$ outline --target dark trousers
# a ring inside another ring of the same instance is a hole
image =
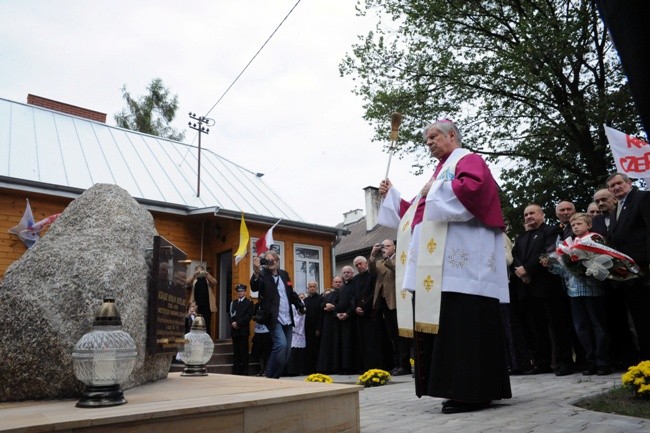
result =
[[[640,360],[635,338],[631,329],[628,318],[629,314],[623,290],[618,285],[619,282],[606,280],[605,285],[607,316],[607,326],[611,337],[610,354],[610,359],[613,367],[619,369],[625,369],[632,365],[636,365]]]
[[[402,368],[411,372],[410,355],[410,350],[413,339],[399,336],[397,316],[397,310],[390,310],[387,305],[384,299],[382,297],[382,311],[387,333],[393,349],[393,360],[395,368]]]
[[[646,275],[645,277],[632,279],[625,281],[617,282],[616,285],[623,293],[628,310],[635,328],[638,342],[639,355],[641,360],[646,360],[650,359],[650,314],[648,314],[648,307],[650,304],[650,278]]]
[[[570,336],[571,326],[563,312],[565,299],[560,296],[544,298],[529,296],[524,299],[526,322],[530,338],[529,344],[534,365],[543,368],[552,366],[556,368],[563,365],[569,367],[573,367],[573,356]]]
[[[317,337],[314,332],[310,335],[308,332],[306,335],[306,342],[305,365],[305,373],[310,374],[317,372],[316,366],[317,368],[318,357],[320,349],[320,333]]]
[[[233,362],[232,373],[236,375],[249,375],[249,351],[248,336],[232,336],[233,348]]]
[[[581,344],[585,351],[586,362],[591,366],[604,367],[610,367],[609,351],[611,338],[607,330],[606,305],[606,298],[603,296],[582,296],[580,297],[571,297],[570,300],[574,327]]]

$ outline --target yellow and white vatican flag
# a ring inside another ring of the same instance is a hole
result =
[[[248,251],[249,242],[250,238],[248,230],[246,226],[243,211],[242,213],[240,227],[240,242],[239,247],[235,255],[235,265],[238,265],[241,260],[245,257]]]

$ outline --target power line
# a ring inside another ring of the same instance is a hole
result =
[[[210,113],[219,103],[225,96],[243,74],[249,66],[254,60],[257,56],[267,44],[298,5],[301,0],[298,0],[295,4],[282,20],[271,34],[259,49],[233,81],[210,109],[205,115],[207,117]]]

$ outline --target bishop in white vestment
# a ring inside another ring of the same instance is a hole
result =
[[[398,293],[398,316],[400,331],[411,321],[416,341],[416,394],[446,398],[442,413],[453,413],[481,409],[492,401],[511,397],[499,308],[499,304],[508,302],[507,272],[502,232],[504,225],[496,183],[482,157],[461,148],[460,132],[450,120],[441,120],[429,126],[424,134],[432,155],[440,161],[433,176],[414,200],[405,201],[387,178],[380,185],[380,194],[384,197],[379,214],[379,223],[398,229],[396,260],[396,289]],[[411,310],[409,293],[414,295],[415,307]]]

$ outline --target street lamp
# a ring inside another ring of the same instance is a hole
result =
[[[208,376],[207,369],[205,364],[210,360],[214,351],[214,343],[206,331],[206,325],[205,320],[202,315],[196,315],[189,332],[185,336],[185,342],[183,352],[181,352],[181,360],[185,363],[185,367],[181,376]]]
[[[86,386],[81,398],[77,403],[75,407],[89,408],[121,405],[127,402],[123,395],[120,385],[131,373],[135,365],[137,354],[135,342],[129,334],[121,329],[121,319],[116,307],[114,298],[105,298],[95,317],[91,331],[82,336],[75,346],[72,353],[74,372],[76,378],[83,382]]]

